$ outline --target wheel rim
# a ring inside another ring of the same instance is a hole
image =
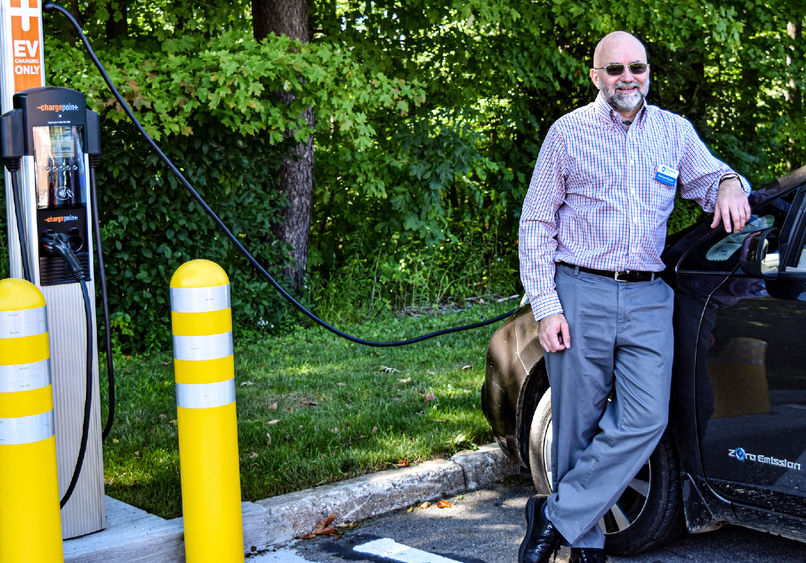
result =
[[[644,511],[646,507],[649,495],[652,471],[651,461],[649,459],[632,480],[622,495],[598,523],[605,534],[611,535],[623,532],[635,523]],[[542,452],[547,481],[553,490],[552,471],[552,457],[551,450],[553,437],[551,421],[546,428],[546,433],[542,440],[544,448]]]

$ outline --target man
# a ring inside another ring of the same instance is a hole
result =
[[[562,543],[572,546],[571,561],[604,561],[604,535],[596,523],[615,502],[654,449],[667,423],[673,345],[672,322],[673,293],[656,274],[665,268],[659,256],[664,248],[666,227],[678,188],[682,197],[696,200],[706,212],[714,211],[713,228],[723,223],[726,231],[741,231],[750,215],[748,182],[712,156],[686,119],[646,103],[650,72],[644,45],[632,35],[618,31],[605,36],[595,48],[590,78],[599,92],[595,101],[560,118],[549,130],[541,148],[522,213],[519,238],[522,281],[533,307],[552,392],[552,473],[554,493],[546,499],[530,498],[526,506],[527,531],[519,552],[519,562],[545,562]]]

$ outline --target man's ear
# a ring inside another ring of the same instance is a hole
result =
[[[591,68],[590,71],[590,77],[594,85],[597,89],[600,89],[599,78],[598,73],[595,69]]]

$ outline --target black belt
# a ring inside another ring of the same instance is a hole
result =
[[[610,278],[620,282],[630,282],[653,281],[658,273],[655,272],[649,272],[629,270],[619,271],[611,271],[594,269],[575,265],[563,262],[559,262],[561,265],[584,272]]]

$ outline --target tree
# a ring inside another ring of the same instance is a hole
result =
[[[313,196],[314,142],[313,134],[300,141],[295,140],[298,132],[290,129],[284,134],[291,145],[288,155],[283,159],[279,175],[280,189],[287,199],[287,203],[273,228],[274,234],[290,247],[290,259],[283,269],[296,291],[300,291],[306,269]],[[307,6],[307,0],[252,0],[254,38],[261,42],[271,33],[282,35],[307,43],[310,39]],[[303,119],[310,131],[314,130],[314,112],[312,106],[303,111]],[[285,105],[294,101],[293,94],[283,91],[276,94]]]

